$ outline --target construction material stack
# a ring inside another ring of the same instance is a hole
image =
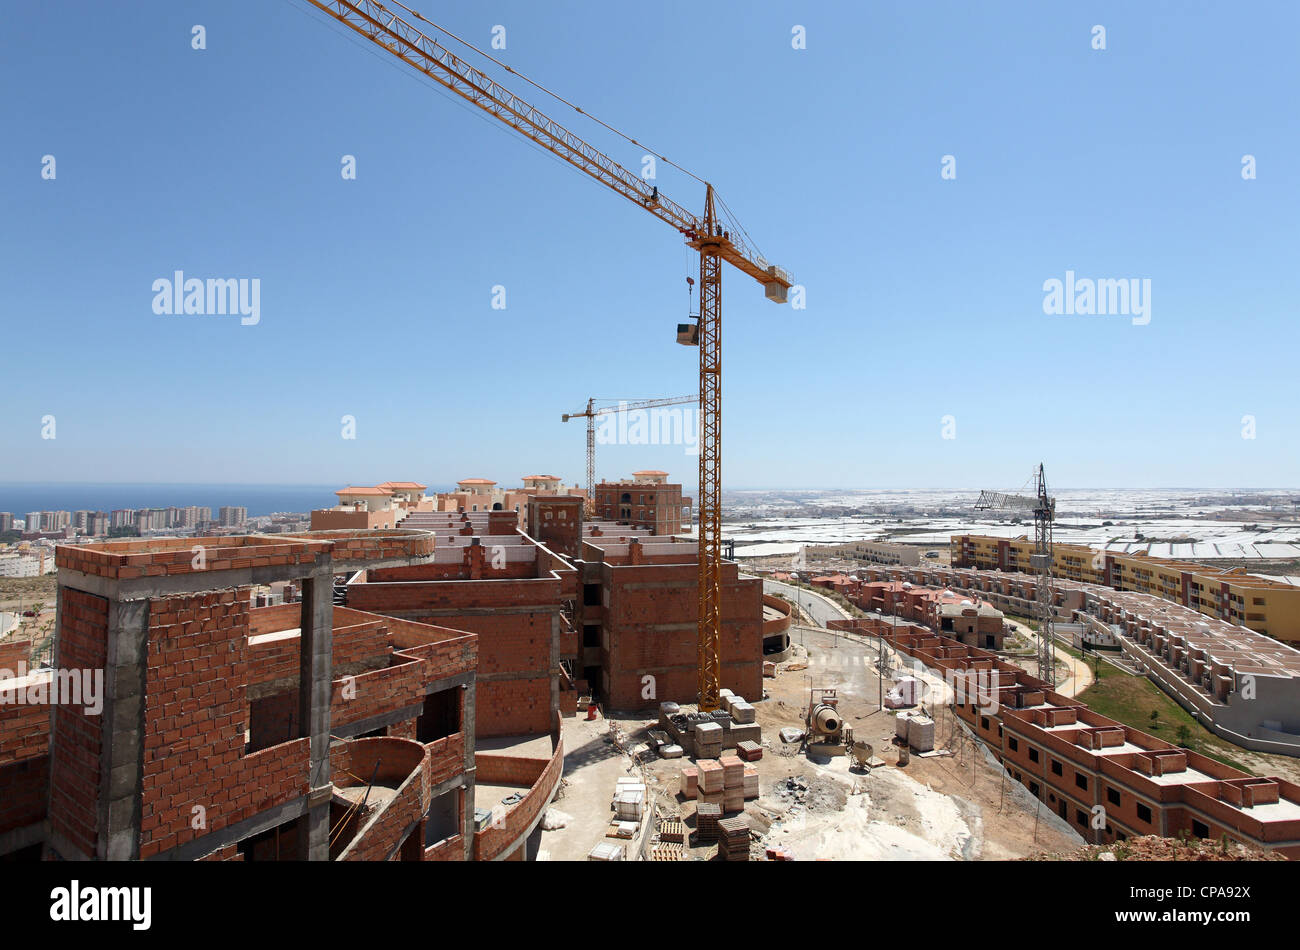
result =
[[[745,740],[737,743],[737,754],[744,762],[752,762],[757,761],[762,758],[763,748],[757,741]]]
[[[617,820],[621,822],[639,822],[644,815],[647,791],[644,783],[628,778],[619,778],[617,784],[615,794],[612,804]]]
[[[698,837],[700,841],[712,841],[717,839],[719,835],[719,824],[722,819],[722,806],[701,801],[697,808],[696,820]]]
[[[702,803],[714,804],[723,806],[725,797],[725,774],[723,766],[719,761],[712,759],[702,759],[696,764],[699,771],[698,792],[698,800]]]
[[[723,807],[725,812],[730,813],[742,811],[744,807],[744,761],[734,755],[725,755],[720,760],[720,764],[723,774],[724,787],[723,796]]]
[[[750,832],[747,820],[742,816],[735,816],[718,821],[719,841],[719,854],[725,861],[749,861]]]
[[[687,799],[698,799],[698,784],[699,770],[698,766],[692,765],[684,765],[681,770],[680,793]]]
[[[695,725],[694,733],[695,749],[695,756],[698,760],[719,758],[723,748],[723,727],[715,722],[700,722]]]

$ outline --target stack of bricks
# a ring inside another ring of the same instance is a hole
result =
[[[761,759],[763,750],[760,744],[751,740],[743,740],[737,743],[737,754],[744,762],[753,762]]]
[[[723,795],[723,805],[724,811],[729,813],[744,810],[744,762],[738,757],[734,755],[726,755],[721,758],[720,763],[723,775],[724,790]]]
[[[722,751],[723,735],[723,728],[716,722],[702,722],[696,724],[694,729],[695,755],[696,759],[715,759],[719,757]]]
[[[698,797],[698,786],[699,770],[697,766],[691,765],[683,765],[681,772],[680,792],[685,798],[694,799]]]
[[[721,763],[712,759],[702,759],[696,764],[699,772],[697,796],[700,802],[723,806],[726,792],[725,772]]]
[[[688,798],[696,798],[699,802],[720,806],[725,813],[733,813],[743,810],[745,800],[759,798],[758,767],[746,762],[736,755],[725,755],[720,760],[702,759],[693,766],[683,766],[681,772],[681,793]]]
[[[747,820],[742,816],[735,816],[718,821],[719,845],[719,854],[725,861],[749,861],[749,854],[750,834]]]
[[[722,818],[722,810],[721,805],[702,802],[698,806],[696,815],[697,833],[700,841],[709,841],[716,840],[719,835],[719,825]]]
[[[731,702],[728,711],[731,713],[733,721],[738,724],[751,724],[755,722],[755,710],[753,706],[740,697],[734,697]]]

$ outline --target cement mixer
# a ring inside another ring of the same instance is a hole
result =
[[[805,718],[806,732],[806,751],[830,755],[845,754],[852,741],[852,728],[845,724],[838,708],[838,699],[835,688],[811,688],[808,710]]]

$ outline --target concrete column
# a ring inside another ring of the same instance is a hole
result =
[[[97,858],[110,860],[133,860],[139,857],[145,721],[145,688],[149,610],[149,600],[117,601],[109,602],[104,685],[104,701],[100,761],[101,779],[98,813]]]
[[[328,861],[329,857],[329,809],[331,776],[329,767],[330,707],[332,692],[332,560],[326,555],[323,566],[303,582],[301,617],[299,699],[299,735],[310,737],[310,804],[299,829],[306,843],[306,860]]]
[[[473,860],[474,836],[474,819],[476,778],[475,765],[475,752],[476,684],[472,681],[462,688],[463,701],[461,726],[464,739],[464,759],[465,781],[462,798],[462,833],[465,844],[465,861]]]

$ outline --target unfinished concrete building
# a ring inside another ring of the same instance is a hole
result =
[[[478,637],[472,632],[407,621],[333,605],[334,574],[417,566],[432,559],[436,545],[430,532],[402,530],[291,536],[135,541],[59,548],[58,629],[53,668],[4,683],[11,701],[0,710],[0,778],[8,794],[0,818],[0,853],[18,857],[183,860],[484,860],[520,857],[557,784],[563,760],[556,719],[537,741],[477,754],[474,728]],[[251,609],[252,587],[286,580],[302,589],[302,603]],[[515,788],[518,799],[491,815],[475,808],[475,782]],[[71,683],[101,671],[102,711],[62,692]]]
[[[693,703],[698,692],[698,546],[652,535],[647,530],[596,522],[587,527],[579,561],[583,594],[577,607],[576,625],[582,632],[581,655],[575,661],[611,708],[631,710],[655,707],[663,699]],[[746,697],[761,697],[765,615],[761,579],[740,577],[736,563],[725,561],[722,575],[721,686]]]

